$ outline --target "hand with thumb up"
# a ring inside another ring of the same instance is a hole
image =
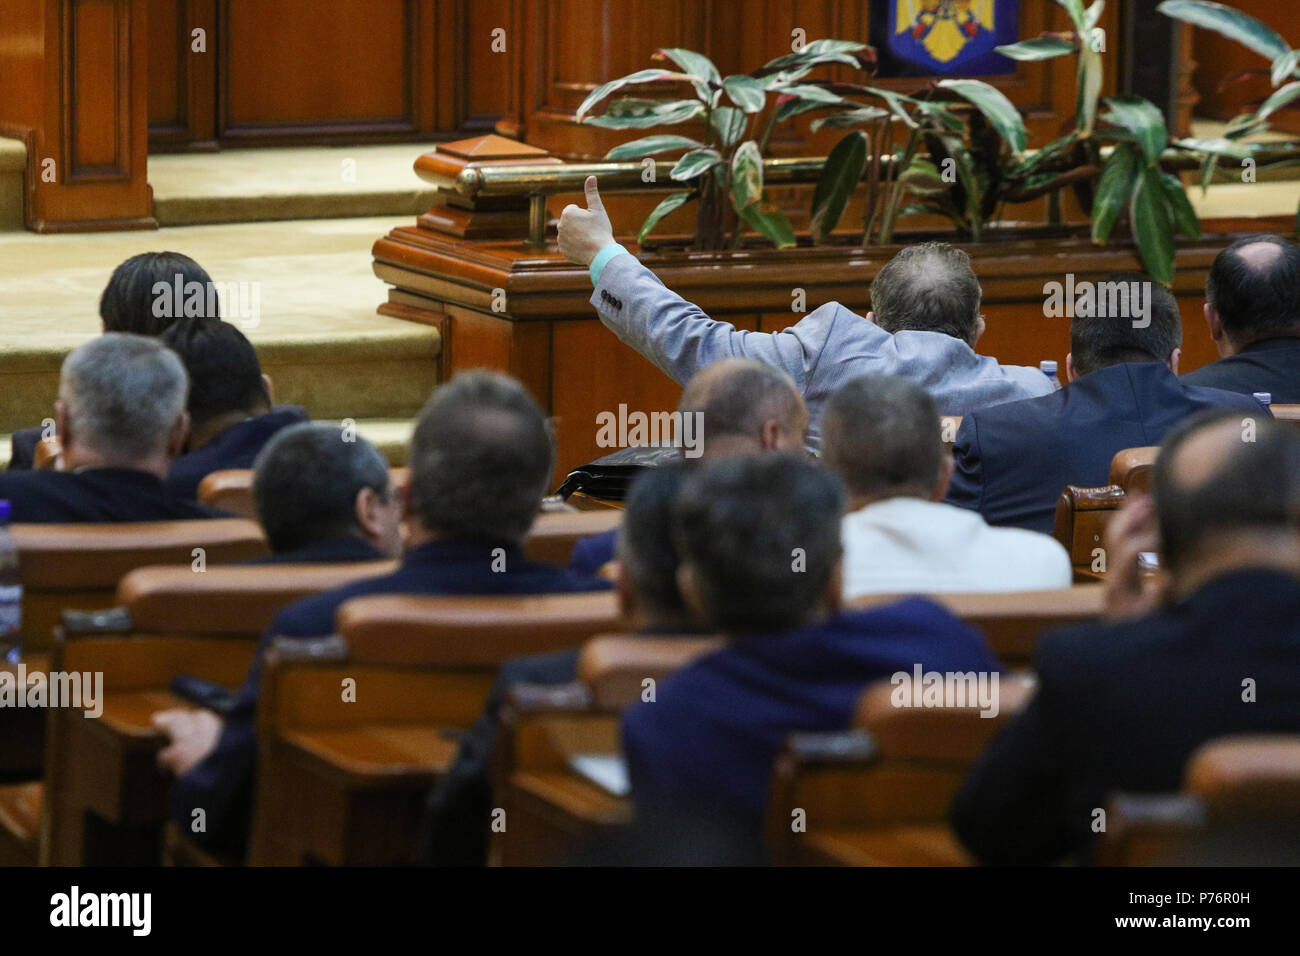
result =
[[[584,184],[587,208],[583,209],[572,203],[563,209],[558,226],[558,243],[560,252],[571,261],[583,265],[589,265],[599,251],[614,240],[612,226],[598,191],[596,176],[588,176]]]

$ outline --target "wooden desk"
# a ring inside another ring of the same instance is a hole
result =
[[[418,863],[420,847],[413,837],[418,834],[426,796],[455,756],[458,733],[444,726],[413,724],[370,724],[357,727],[292,731],[276,742],[280,785],[307,796],[295,806],[277,804],[277,811],[293,819],[273,818],[277,853],[258,858],[258,864],[396,865]]]

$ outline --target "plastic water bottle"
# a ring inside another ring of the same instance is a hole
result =
[[[5,660],[16,663],[21,653],[21,628],[22,586],[19,568],[17,548],[10,531],[11,503],[6,500],[0,500],[0,648],[5,649]]]
[[[1271,393],[1267,392],[1253,392],[1253,397],[1262,405],[1267,409],[1271,406]]]
[[[1042,360],[1039,365],[1040,371],[1055,383],[1059,384],[1058,379],[1058,363],[1054,360]]]

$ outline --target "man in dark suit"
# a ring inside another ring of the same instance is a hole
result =
[[[683,461],[687,463],[766,451],[796,452],[803,447],[809,420],[807,407],[792,378],[780,369],[750,358],[726,358],[715,362],[698,372],[684,388],[677,410],[683,417],[691,415],[698,424],[692,431],[697,444],[691,449],[683,448]],[[614,558],[617,529],[578,540],[571,557],[570,569],[593,575]]]
[[[1179,314],[1172,293],[1142,274],[1120,274],[1099,285],[1094,305],[1071,321],[1071,351],[1065,363],[1070,384],[1053,394],[976,411],[964,416],[954,444],[955,468],[946,501],[980,512],[989,524],[1051,533],[1056,501],[1066,485],[1095,486],[1107,484],[1112,457],[1122,449],[1158,444],[1168,429],[1187,416],[1203,409],[1225,407],[1261,415],[1261,405],[1249,396],[1189,385],[1176,376],[1182,338]],[[1105,286],[1123,294],[1108,296]]]
[[[108,333],[73,350],[63,363],[55,412],[58,429],[63,441],[63,470],[22,471],[0,474],[0,498],[11,501],[12,521],[21,523],[137,522],[221,517],[220,513],[168,493],[163,482],[170,464],[184,442],[188,429],[185,371],[174,354],[152,338],[124,333]]]
[[[679,580],[687,605],[730,640],[726,648],[702,658],[659,685],[654,701],[639,701],[625,713],[622,724],[624,747],[638,820],[655,833],[683,826],[691,833],[707,833],[719,849],[719,861],[751,861],[760,857],[762,823],[774,761],[790,732],[845,730],[850,724],[859,695],[870,683],[921,667],[928,671],[984,674],[988,685],[998,666],[980,636],[936,604],[919,598],[867,611],[839,614],[840,517],[845,502],[838,480],[803,457],[761,455],[709,463],[692,470],[673,504],[673,534],[682,552]]]
[[[1037,653],[1038,690],[1028,706],[992,741],[954,800],[951,820],[961,840],[982,862],[993,864],[1048,864],[1070,857],[1087,859],[1105,801],[1112,792],[1168,792],[1180,790],[1188,757],[1206,741],[1230,734],[1300,733],[1300,438],[1289,425],[1262,418],[1252,424],[1237,413],[1209,413],[1171,430],[1156,461],[1152,489],[1160,560],[1170,579],[1157,610],[1109,623],[1085,625],[1044,637]],[[1135,581],[1136,554],[1148,545],[1116,546],[1112,567],[1125,583]]]
[[[299,423],[285,428],[272,437],[254,462],[252,494],[257,517],[266,534],[272,555],[250,560],[246,564],[290,564],[376,561],[400,556],[402,507],[399,493],[392,485],[388,464],[373,444],[332,424]]]
[[[247,841],[256,750],[254,721],[263,652],[273,637],[318,637],[333,633],[336,609],[350,598],[376,594],[449,594],[482,595],[575,592],[608,589],[608,583],[526,558],[521,545],[538,512],[554,467],[554,440],[541,410],[519,382],[497,373],[478,371],[461,374],[437,390],[420,415],[410,448],[411,479],[407,503],[412,522],[406,555],[397,570],[295,602],[278,613],[264,635],[239,696],[238,707],[223,722],[211,713],[195,717],[166,711],[154,717],[173,739],[159,760],[179,776],[173,792],[173,817],[189,831],[194,809],[205,810],[207,831],[193,836],[218,852],[241,857]]]
[[[1221,359],[1184,376],[1185,383],[1249,394],[1267,392],[1275,404],[1300,404],[1300,247],[1280,237],[1266,234],[1239,239],[1217,255],[1207,276],[1205,318]]]
[[[491,766],[500,709],[512,684],[560,684],[576,680],[579,648],[518,658],[504,663],[481,715],[471,730],[463,737],[454,762],[430,796],[426,814],[425,860],[434,865],[481,865],[486,862],[491,810]],[[624,519],[619,530],[617,588],[623,616],[633,631],[668,636],[699,633],[699,625],[683,604],[676,582],[678,559],[671,535],[670,520],[672,502],[685,476],[682,464],[650,469],[638,477],[627,498]]]
[[[185,453],[173,461],[167,480],[168,490],[180,497],[195,500],[201,480],[212,472],[227,469],[248,469],[269,439],[281,429],[307,419],[304,409],[293,406],[273,408],[271,379],[263,373],[254,347],[236,326],[215,318],[202,318],[174,324],[161,334],[161,341],[179,355],[191,379],[188,406],[192,425]]]
[[[164,308],[157,287],[207,290],[213,288],[211,277],[199,264],[189,257],[175,252],[147,252],[130,257],[114,270],[100,298],[99,311],[103,332],[121,332],[156,337],[176,320],[183,317],[183,310]],[[19,429],[11,437],[11,458],[7,469],[12,472],[33,469],[36,445],[47,435],[44,427]],[[190,318],[208,315],[219,318],[219,300],[206,294],[192,298],[188,313]]]

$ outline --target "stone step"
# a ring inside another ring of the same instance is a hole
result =
[[[434,143],[359,146],[224,150],[217,153],[156,154],[149,157],[148,179],[153,190],[156,216],[161,226],[260,221],[404,215],[415,216],[428,210],[434,203],[435,189],[415,175],[412,166],[417,156],[434,148]]]

